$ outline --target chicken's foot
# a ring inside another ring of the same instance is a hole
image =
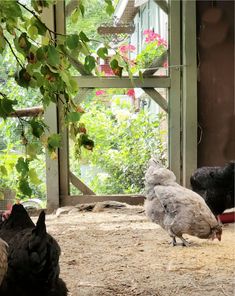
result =
[[[182,237],[178,237],[180,238],[182,242],[182,246],[184,246],[189,247],[190,245],[190,243],[181,236]]]

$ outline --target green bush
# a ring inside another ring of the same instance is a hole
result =
[[[72,169],[77,175],[81,176],[80,168],[80,164],[89,164],[93,169],[95,176],[90,176],[88,184],[97,194],[115,194],[142,193],[144,186],[144,182],[143,178],[147,162],[151,155],[155,153],[164,163],[166,159],[165,131],[161,130],[160,126],[164,119],[164,114],[154,115],[145,110],[135,113],[131,109],[125,101],[125,107],[118,99],[115,102],[116,107],[114,108],[98,102],[90,103],[86,108],[88,111],[83,115],[82,120],[85,124],[91,138],[94,139],[95,145],[93,152],[82,151],[81,160],[75,161],[76,153],[76,143],[73,149],[73,154]]]

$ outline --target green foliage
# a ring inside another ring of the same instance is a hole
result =
[[[148,43],[142,51],[137,55],[136,60],[136,67],[139,69],[141,69],[149,67],[155,58],[159,57],[165,52],[166,48],[162,45],[158,46],[158,41],[153,41],[155,42]]]
[[[134,114],[131,106],[127,102],[117,99],[112,104],[112,108],[98,101],[90,103],[86,106],[87,112],[83,115],[82,120],[86,126],[92,139],[96,142],[92,153],[86,152],[82,152],[81,164],[86,163],[93,167],[92,171],[98,171],[95,176],[91,176],[92,179],[89,184],[94,191],[99,194],[130,193],[139,193],[143,191],[144,185],[143,177],[147,162],[151,155],[156,154],[164,163],[166,159],[165,131],[159,128],[164,119],[163,115],[155,116],[144,110]],[[77,174],[80,175],[78,169],[75,165],[77,162],[73,159],[72,165]],[[76,144],[74,150],[76,156]]]
[[[42,146],[49,150],[52,159],[57,157],[56,152],[61,144],[61,138],[59,134],[48,135],[48,128],[41,117],[28,120],[20,119],[18,123],[9,124],[7,117],[18,108],[34,106],[42,103],[45,109],[50,103],[58,104],[59,100],[64,106],[64,115],[66,123],[77,139],[80,146],[90,150],[94,148],[94,142],[88,136],[83,134],[78,127],[82,112],[78,111],[79,107],[73,100],[78,90],[77,82],[71,77],[71,60],[75,61],[74,65],[79,64],[80,71],[90,74],[96,70],[96,61],[93,54],[93,44],[85,31],[70,32],[66,35],[56,34],[40,19],[44,8],[54,4],[55,0],[36,0],[26,1],[3,1],[0,6],[0,16],[1,20],[0,29],[0,71],[2,82],[0,86],[0,117],[6,120],[4,125],[8,130],[14,148],[19,149],[20,153],[15,153],[18,158],[14,159],[15,168],[5,165],[5,159],[0,166],[0,177],[5,176],[9,178],[10,174],[16,174],[13,184],[8,184],[5,179],[3,186],[10,186],[16,190],[18,189],[25,195],[34,195],[34,186],[39,185],[40,179],[36,174],[34,163],[44,156]],[[78,1],[76,6],[70,17],[72,22],[84,22],[83,18],[87,12],[84,1]],[[3,137],[0,141],[0,153],[7,153],[7,157],[13,156],[11,150],[5,150],[9,145],[0,130]],[[102,1],[102,5],[110,15],[114,11],[112,1]],[[99,55],[105,56],[108,52],[104,45],[99,51]],[[103,22],[104,17],[103,13],[97,14]],[[92,4],[88,4],[88,14]],[[13,131],[17,125],[17,134]],[[93,5],[93,11],[98,9]]]

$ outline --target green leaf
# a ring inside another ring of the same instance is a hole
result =
[[[38,35],[38,28],[37,27],[32,25],[32,27],[31,25],[28,29],[28,33],[31,38],[35,39]]]
[[[100,58],[105,59],[106,59],[108,54],[108,49],[106,47],[102,47],[97,50],[97,54]]]
[[[36,52],[37,59],[40,61],[44,61],[46,57],[46,51],[47,47],[45,46],[38,48]]]
[[[38,144],[36,143],[28,143],[30,144],[26,145],[26,149],[27,155],[31,157],[32,158],[36,158],[39,152],[39,148],[40,148]]]
[[[115,59],[113,59],[110,63],[111,68],[114,69],[118,68],[119,64],[118,66],[118,61]]]
[[[72,92],[77,92],[78,90],[78,85],[76,80],[72,78],[69,80],[69,81],[71,88]]]
[[[1,175],[7,176],[8,172],[7,174],[7,170],[5,166],[3,165],[1,165],[0,168]]]
[[[34,20],[32,25],[36,26],[38,31],[38,34],[42,36],[44,36],[46,34],[47,30],[46,26],[39,20],[35,18],[35,20]]]
[[[28,175],[32,184],[37,185],[41,184],[42,182],[38,177],[38,176],[35,169],[33,168],[32,167],[29,171]]]
[[[16,100],[12,100],[8,99],[5,97],[1,100],[0,104],[0,108],[4,111],[6,115],[8,115],[12,112],[14,111],[13,105],[16,105],[17,103],[17,101]]]
[[[48,52],[47,50],[48,56],[47,60],[50,65],[56,67],[58,67],[60,63],[60,59],[59,54],[55,47],[51,45],[48,46]]]
[[[77,23],[77,22],[79,18],[79,11],[77,7],[72,13],[71,16],[71,20],[73,24]]]
[[[5,42],[4,36],[0,36],[0,52],[1,54],[4,50],[6,45],[6,40]]]
[[[108,14],[108,15],[112,15],[113,14],[115,9],[114,8],[111,0],[105,0],[106,4],[107,4],[106,11]]]
[[[79,36],[76,34],[71,34],[73,35],[69,35],[66,39],[66,43],[68,47],[72,50],[77,48],[79,44]]]
[[[64,71],[60,72],[60,75],[62,79],[66,84],[69,88],[70,86],[70,76],[68,72]]]
[[[79,121],[81,117],[82,114],[78,112],[72,112],[68,113],[68,114],[66,118],[68,122],[74,122],[72,123]]]
[[[90,56],[86,56],[84,66],[85,68],[89,73],[95,68],[96,64],[95,58],[93,56],[89,55]]]
[[[79,3],[79,8],[81,12],[82,16],[83,17],[84,17],[85,9],[84,5],[81,3]]]
[[[35,78],[37,82],[37,86],[40,88],[44,83],[44,77],[38,72],[34,72],[34,78]]]
[[[25,68],[22,68],[18,73],[15,78],[17,83],[21,86],[27,88],[28,88],[31,78],[30,74],[29,74]]]
[[[26,159],[25,161],[23,157],[20,157],[17,162],[15,168],[16,166],[16,170],[23,175],[27,175],[29,170],[28,162]]]
[[[113,70],[114,74],[120,77],[122,76],[123,67],[120,67],[118,61],[115,59],[113,59],[110,63],[111,69]]]
[[[21,192],[25,195],[30,196],[32,195],[32,190],[29,185],[29,183],[26,179],[22,178],[24,179],[20,179],[19,182],[19,188]]]
[[[32,132],[32,133],[35,137],[40,138],[41,136],[44,132],[44,126],[42,125],[43,124],[37,121],[36,122],[34,118],[33,120],[32,120],[29,122],[31,126]]]
[[[48,148],[53,148],[51,149],[59,148],[61,144],[61,135],[57,134],[52,134],[52,135],[48,137]]]
[[[26,56],[28,53],[31,47],[31,43],[29,42],[28,37],[26,33],[22,33],[19,37],[20,38],[15,38],[14,41],[15,46],[17,50],[18,51],[20,52]]]
[[[79,34],[80,41],[81,40],[84,42],[89,42],[90,40],[82,30]]]

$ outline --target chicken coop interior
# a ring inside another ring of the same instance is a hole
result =
[[[167,48],[160,56],[154,57],[152,63],[140,76],[119,76],[109,73],[87,75],[82,65],[74,62],[78,73],[74,77],[79,89],[77,95],[81,101],[90,96],[88,91],[95,90],[101,100],[106,101],[105,92],[111,90],[115,93],[115,98],[119,99],[119,89],[130,89],[136,94],[140,94],[140,101],[131,101],[130,96],[125,96],[138,111],[141,107],[164,113],[163,127],[167,129],[166,138],[167,161],[163,164],[155,153],[149,160],[142,178],[144,182],[144,191],[128,194],[98,194],[75,173],[70,156],[72,148],[62,102],[50,104],[44,111],[44,120],[52,133],[59,133],[62,140],[55,159],[46,153],[45,167],[46,183],[46,207],[38,209],[26,209],[18,202],[9,210],[0,212],[0,296],[7,296],[163,296],[180,295],[232,296],[235,292],[235,254],[234,250],[235,238],[235,198],[234,194],[235,146],[234,52],[234,0],[117,0],[114,7],[114,23],[97,28],[98,32],[110,32],[115,29],[126,30],[122,25],[128,23],[128,46],[135,42],[136,47],[141,46],[140,34],[147,30],[164,36],[167,42]],[[41,19],[52,32],[65,37],[68,30],[68,18],[80,0],[60,0],[42,10]],[[42,107],[34,107],[34,112],[41,114]],[[99,65],[103,70],[107,66],[105,62]],[[5,210],[7,201],[0,201]],[[82,194],[74,194],[74,187]]]
[[[127,77],[92,77],[80,75],[76,77],[79,87],[83,89],[96,88],[120,88],[133,86],[142,88],[168,115],[168,158],[169,166],[176,176],[178,183],[190,188],[190,176],[196,168],[204,166],[214,166],[223,165],[227,162],[235,159],[234,116],[234,51],[233,1],[189,1],[168,1],[155,1],[168,17],[168,35],[169,47],[167,53],[170,67],[168,75],[159,76],[156,70],[158,63],[162,63],[166,58],[155,61],[155,68],[143,74],[144,78],[141,82],[138,77],[133,77],[132,81]],[[103,196],[97,195],[84,184],[70,171],[69,162],[69,146],[68,135],[58,108],[51,106],[46,112],[45,116],[51,129],[62,133],[63,139],[57,162],[47,159],[47,207],[52,209],[60,206],[73,205],[82,202],[102,201],[108,199],[127,202],[133,204],[138,204],[144,200],[143,195],[122,195]],[[65,5],[64,1],[59,1],[54,10],[48,10],[44,12],[45,22],[58,32],[63,34],[66,30],[66,20]],[[122,15],[123,19],[131,19],[138,11],[134,5],[134,1],[127,1],[128,3]],[[70,183],[80,189],[83,194],[79,196],[71,196],[70,191]],[[168,96],[164,97],[158,92],[162,89],[167,89]]]

